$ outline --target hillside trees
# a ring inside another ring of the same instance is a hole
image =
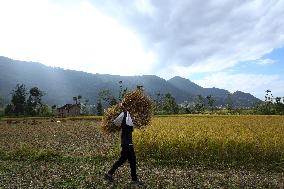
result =
[[[213,105],[216,100],[214,99],[212,95],[208,95],[209,96],[206,96],[207,101],[208,99],[208,105],[210,108],[212,112],[214,108]]]
[[[107,104],[108,108],[109,107],[116,105],[119,101],[120,103],[124,97],[125,94],[127,93],[128,89],[127,87],[123,87],[123,81],[119,81],[119,92],[118,97],[115,97],[111,90],[107,89],[100,90],[98,93],[98,98],[99,96],[97,103],[97,115],[103,115],[103,105]],[[104,102],[106,103],[103,103]]]
[[[157,114],[178,114],[179,110],[179,107],[177,103],[176,102],[175,98],[169,93],[167,93],[164,95],[159,92],[158,92],[155,100],[154,101],[154,113]]]
[[[232,112],[233,108],[233,103],[232,96],[229,92],[227,95],[226,104],[226,109],[230,112]]]
[[[123,86],[123,82],[121,81],[119,81],[120,87],[119,85],[120,88],[118,100],[121,101],[122,101],[122,100],[127,92],[128,90],[127,86],[125,89]]]
[[[99,100],[97,103],[97,114],[98,116],[102,116],[103,114],[103,110],[101,101]]]
[[[198,113],[204,113],[205,109],[205,100],[201,95],[197,95],[195,102],[195,111]]]
[[[113,105],[117,104],[117,100],[116,99],[110,90],[107,89],[99,91],[99,95],[98,93],[99,99],[101,99],[106,102],[107,102],[109,106],[113,106]]]
[[[29,96],[27,100],[27,104],[26,111],[27,109],[27,114],[30,115],[34,116],[39,114],[41,110],[42,104],[41,99],[44,94],[38,87],[32,87],[29,92]]]
[[[4,100],[2,96],[0,94],[0,107],[1,109],[4,105]]]
[[[27,90],[24,84],[17,84],[15,88],[12,92],[11,94],[12,96],[11,103],[6,106],[5,111],[5,115],[17,115],[15,116],[24,115],[31,115],[29,116],[41,115],[45,114],[49,112],[48,107],[47,105],[42,104],[42,96],[44,96],[44,92],[42,91],[37,87],[32,87],[27,94]],[[27,100],[27,95],[29,95]]]
[[[284,97],[275,97],[275,99],[271,91],[272,90],[266,90],[265,93],[265,101],[256,105],[254,108],[254,112],[255,114],[272,115],[284,115]]]
[[[24,84],[17,84],[16,88],[12,92],[12,100],[11,100],[13,107],[13,113],[16,115],[23,115],[25,114],[26,102],[26,97],[27,93],[26,92],[26,88]]]
[[[4,100],[0,94],[0,120],[1,118],[1,117],[4,113]]]
[[[82,96],[80,95],[73,97],[73,102],[74,100],[76,105],[77,104],[79,103],[79,105],[82,98]]]
[[[162,108],[165,112],[167,114],[177,114],[179,109],[174,97],[169,93],[166,93],[164,98],[163,100],[163,104]]]

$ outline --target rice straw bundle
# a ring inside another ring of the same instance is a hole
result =
[[[116,132],[120,130],[121,128],[113,123],[113,120],[124,110],[126,110],[130,112],[131,117],[132,117],[135,128],[139,128],[147,126],[150,122],[152,115],[152,103],[150,98],[144,94],[143,90],[139,89],[135,90],[127,93],[122,101],[122,106],[118,105],[118,104],[111,107],[107,109],[104,115],[102,122],[102,127],[104,131],[109,132]]]

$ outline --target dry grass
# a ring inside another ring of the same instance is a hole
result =
[[[69,119],[61,119],[58,124],[57,120],[50,119],[44,120],[19,120],[9,123],[2,122],[0,128],[0,150],[10,152],[18,151],[22,149],[33,149],[49,151],[64,156],[82,156],[86,157],[91,156],[104,156],[113,152],[114,146],[113,144],[117,143],[118,139],[118,135],[111,135],[113,134],[106,135],[102,133],[97,121],[72,121]]]

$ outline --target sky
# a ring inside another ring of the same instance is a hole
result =
[[[239,90],[250,93],[259,98],[264,99],[265,90],[270,89],[275,96],[284,97],[284,0],[151,0],[72,0],[0,0],[0,56],[5,56],[13,59],[38,62],[51,66],[102,74],[127,75],[156,75],[165,79],[169,79],[175,76],[180,76],[188,79],[204,87],[214,87],[226,89],[232,92]]]

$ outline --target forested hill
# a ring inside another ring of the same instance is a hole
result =
[[[123,81],[123,87],[127,87],[129,89],[136,88],[137,85],[142,85],[146,91],[152,98],[156,98],[158,93],[163,94],[169,93],[173,95],[178,103],[182,103],[184,101],[195,101],[196,95],[200,94],[203,96],[212,95],[216,100],[216,105],[225,104],[227,100],[229,92],[227,90],[214,88],[203,88],[192,82],[190,80],[179,77],[175,77],[169,80],[168,81],[154,75],[132,76],[125,76],[102,74],[92,74],[79,71],[67,70],[59,68],[49,67],[39,63],[14,60],[0,56],[0,94],[7,102],[11,97],[11,91],[15,88],[16,84],[21,83],[25,84],[27,88],[37,86],[46,93],[44,101],[50,105],[55,104],[59,105],[72,102],[73,97],[80,95],[88,99],[90,104],[95,104],[98,99],[98,95],[99,91],[108,89],[116,96],[118,96],[119,90],[119,81]],[[239,106],[251,106],[260,100],[249,94],[238,91],[230,95],[234,105]]]

